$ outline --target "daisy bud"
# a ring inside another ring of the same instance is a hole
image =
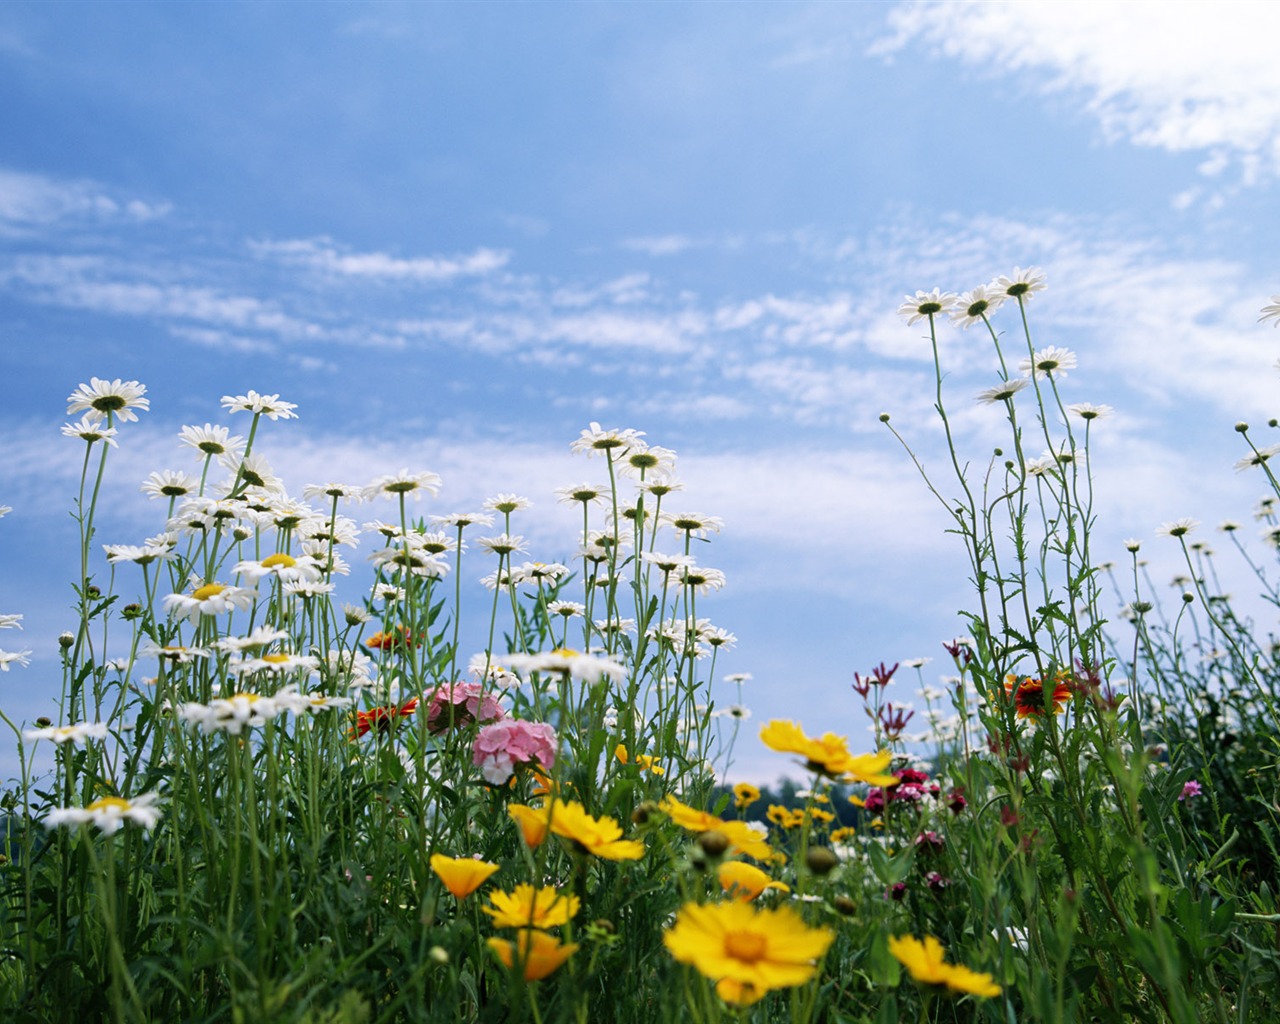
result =
[[[659,812],[659,806],[654,800],[644,800],[633,811],[631,815],[632,823],[638,826],[645,826],[650,822],[651,816]]]
[[[39,716],[36,721],[36,725],[41,728],[49,728],[52,724],[51,719],[46,716]]]
[[[1194,602],[1194,594],[1185,591],[1182,595],[1182,600],[1185,604],[1189,604]]]
[[[839,863],[839,857],[828,847],[816,846],[809,849],[806,856],[806,864],[810,871],[819,876],[824,876],[830,873]]]
[[[834,898],[832,901],[834,908],[841,914],[845,916],[853,916],[856,912],[856,906],[853,900],[846,896],[841,895]]]
[[[122,616],[127,621],[131,621],[141,617],[143,612],[141,604],[137,603],[131,603],[122,608]]]
[[[717,860],[724,856],[730,845],[727,837],[721,832],[717,830],[712,830],[701,833],[697,838],[696,843],[708,857]]]
[[[890,413],[884,412],[879,415],[880,422],[884,423],[888,423],[890,420]]]
[[[1247,432],[1249,428],[1247,423],[1240,421],[1233,426],[1235,431],[1243,434]]]
[[[75,643],[75,638],[73,634],[69,632],[63,632],[59,635],[58,642],[60,647],[65,650],[71,647]]]
[[[1280,420],[1273,418],[1268,420],[1268,427],[1274,428],[1280,425]]]

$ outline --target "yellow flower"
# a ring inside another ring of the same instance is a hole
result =
[[[536,808],[520,804],[508,804],[508,815],[519,825],[525,843],[532,849],[538,847],[545,841],[548,831],[551,811],[549,807],[540,807]]]
[[[825,824],[835,820],[836,815],[821,808],[815,808],[809,809],[809,815],[811,819]]]
[[[899,937],[893,937],[888,940],[889,950],[906,968],[914,980],[925,985],[944,987],[951,992],[976,995],[985,998],[999,995],[1003,989],[993,981],[991,974],[978,973],[964,966],[944,963],[945,950],[936,938],[928,936],[922,941],[908,935]]]
[[[580,903],[579,898],[573,895],[561,895],[553,886],[535,890],[531,884],[521,883],[511,893],[503,892],[490,893],[490,905],[480,909],[491,916],[496,927],[547,929],[565,924],[578,913]]]
[[[786,884],[774,880],[767,874],[758,868],[740,861],[726,861],[718,868],[718,879],[723,889],[732,897],[748,903],[770,887],[785,892],[791,892]]]
[[[499,865],[470,858],[452,858],[438,853],[431,856],[430,865],[433,871],[456,898],[463,899],[480,887],[491,875],[499,870]]]
[[[525,930],[518,933],[518,945],[509,941],[491,937],[486,942],[507,969],[514,969],[517,964],[523,966],[523,976],[526,981],[538,980],[547,977],[559,967],[579,948],[579,944],[563,943],[544,932],[535,930]]]
[[[830,839],[833,844],[839,844],[848,842],[854,839],[856,835],[856,830],[850,826],[845,826],[834,830],[831,834]]]
[[[691,965],[709,979],[733,983],[726,987],[729,994],[743,995],[743,986],[748,986],[752,994],[803,984],[817,973],[816,961],[824,955],[836,936],[829,929],[810,929],[790,907],[760,910],[740,901],[716,904],[686,904],[678,913],[675,924],[664,933],[664,945],[677,961]]]
[[[761,730],[760,739],[772,750],[800,754],[804,759],[807,770],[833,778],[851,776],[856,780],[879,786],[895,786],[900,780],[884,773],[892,758],[890,751],[855,756],[849,751],[846,738],[829,732],[818,738],[810,738],[795,722],[787,720],[772,720]]]
[[[714,815],[690,807],[672,796],[668,796],[659,805],[661,810],[669,816],[676,825],[693,832],[719,831],[729,839],[732,849],[758,860],[764,861],[771,860],[774,854],[764,837],[747,823],[740,821],[725,821]]]
[[[587,852],[609,860],[633,860],[641,858],[645,851],[643,843],[637,840],[623,840],[621,827],[614,819],[606,817],[597,819],[588,814],[580,803],[554,800],[552,805],[550,831],[554,834],[571,840]]]
[[[716,983],[716,994],[727,1003],[742,1007],[749,1006],[763,998],[766,992],[755,988],[749,984],[740,982],[725,978]]]
[[[745,782],[734,785],[735,809],[744,810],[761,798],[760,790],[756,786]]]
[[[635,756],[635,764],[642,770],[647,770],[658,776],[665,775],[665,770],[658,762],[657,758],[650,755],[641,754]],[[631,763],[625,744],[618,744],[615,750],[615,756],[620,763],[625,764]]]

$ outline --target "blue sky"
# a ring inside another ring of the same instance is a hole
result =
[[[184,423],[224,422],[218,398],[255,389],[298,403],[301,420],[266,430],[262,449],[292,490],[335,477],[361,483],[404,466],[440,473],[445,487],[427,511],[466,510],[497,491],[518,491],[536,502],[519,526],[543,560],[572,555],[572,513],[555,503],[553,489],[594,475],[567,447],[589,421],[634,429],[679,452],[686,507],[721,516],[727,526],[701,560],[726,572],[730,584],[704,610],[740,638],[718,672],[751,671],[749,732],[773,715],[864,736],[848,682],[880,661],[930,655],[935,676],[967,595],[962,556],[907,460],[876,419],[884,409],[937,465],[927,344],[894,314],[904,293],[937,286],[962,292],[1016,266],[1043,266],[1050,284],[1033,305],[1040,338],[1078,353],[1069,396],[1116,407],[1095,433],[1100,542],[1113,558],[1125,536],[1143,537],[1159,579],[1177,568],[1153,529],[1176,516],[1247,519],[1262,482],[1230,468],[1242,453],[1232,423],[1274,416],[1278,336],[1256,317],[1280,284],[1274,245],[1280,153],[1280,69],[1268,48],[1278,16],[1256,4],[39,4],[0,5],[0,359],[8,399],[0,407],[0,503],[15,509],[0,522],[0,613],[24,613],[24,630],[0,633],[0,648],[33,650],[31,664],[0,676],[0,705],[15,719],[43,714],[59,684],[54,637],[68,625],[75,551],[69,519],[81,444],[61,437],[66,395],[90,376],[141,380],[153,406],[112,451],[100,542],[134,543],[161,529],[162,513],[137,491],[149,471],[188,466],[174,439]],[[945,336],[959,441],[979,459],[1000,436],[1000,415],[970,400],[995,374],[976,335]],[[740,744],[742,774],[766,776],[785,767],[751,741]]]

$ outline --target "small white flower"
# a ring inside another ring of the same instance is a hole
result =
[[[1262,323],[1270,320],[1275,321],[1275,325],[1280,326],[1280,295],[1272,295],[1270,304],[1262,308],[1258,322]]]
[[[108,724],[102,722],[57,726],[45,728],[24,730],[23,737],[29,740],[49,739],[58,745],[68,742],[82,743],[88,739],[103,739],[108,733]]]
[[[236,610],[247,610],[257,596],[255,591],[214,582],[196,586],[190,594],[170,594],[163,599],[162,604],[166,612],[172,617],[186,618],[194,624],[198,624],[200,617],[226,614]]]
[[[105,416],[113,416],[120,421],[136,421],[137,417],[133,410],[149,410],[149,400],[144,397],[147,388],[136,381],[123,381],[119,379],[110,382],[94,377],[88,385],[82,383],[68,398],[67,414],[71,415],[80,412],[87,412]]]
[[[437,525],[450,527],[456,529],[462,529],[472,525],[492,526],[494,520],[493,516],[487,513],[464,513],[457,512],[444,515],[431,515],[431,522]]]
[[[917,291],[914,296],[907,295],[898,309],[897,314],[906,318],[908,327],[923,319],[930,318],[949,311],[955,306],[958,296],[951,292],[943,292],[935,287],[931,292]]]
[[[1027,378],[1012,378],[980,392],[975,396],[975,400],[984,404],[993,404],[1011,399],[1019,392],[1028,386],[1029,382]]]
[[[1280,444],[1259,448],[1236,462],[1234,467],[1237,471],[1241,471],[1262,466],[1271,458],[1280,452]]]
[[[365,488],[359,486],[332,482],[327,482],[320,484],[310,484],[303,486],[303,498],[318,500],[325,499],[330,503],[336,500],[340,500],[347,504],[357,504],[363,501],[365,496]]]
[[[503,534],[493,537],[478,538],[477,543],[493,553],[501,555],[509,555],[515,553],[522,553],[527,550],[524,546],[524,536]]]
[[[221,405],[230,412],[245,411],[264,416],[272,420],[281,419],[294,419],[298,417],[295,412],[296,404],[280,401],[278,394],[262,395],[251,389],[246,395],[234,396],[222,396]]]
[[[739,685],[753,679],[752,673],[746,672],[739,672],[727,674],[721,678],[726,682]]]
[[[1031,357],[1020,361],[1018,369],[1025,374],[1033,374],[1038,378],[1049,376],[1060,378],[1067,376],[1067,371],[1076,367],[1077,363],[1075,354],[1070,350],[1056,346],[1049,346],[1044,349],[1035,351]]]
[[[0,649],[0,671],[6,672],[10,671],[10,664],[17,664],[26,668],[30,663],[30,656],[33,652],[30,649],[14,652],[7,651]]]
[[[64,437],[77,437],[91,444],[101,441],[113,447],[118,447],[115,437],[118,432],[115,427],[107,427],[103,416],[95,412],[86,413],[76,424],[65,424],[61,432]]]
[[[1079,417],[1087,422],[1106,417],[1112,414],[1114,410],[1109,405],[1095,405],[1091,403],[1077,403],[1067,406],[1069,412]]]
[[[193,448],[207,458],[212,457],[238,459],[245,448],[245,440],[238,436],[231,436],[227,427],[206,423],[202,427],[192,425],[184,426],[179,435],[180,444]]]
[[[365,497],[369,500],[382,496],[399,497],[403,495],[412,495],[415,499],[420,497],[420,492],[425,490],[432,495],[437,494],[442,479],[436,474],[431,472],[410,473],[406,467],[398,473],[381,476],[365,488]]]
[[[1179,538],[1184,536],[1199,526],[1198,520],[1184,517],[1161,525],[1156,531],[1156,535]]]
[[[167,470],[162,472],[152,472],[141,485],[140,490],[153,500],[162,497],[175,498],[194,493],[198,489],[199,480],[180,471]]]
[[[1014,298],[1022,296],[1029,299],[1037,292],[1047,288],[1044,272],[1036,266],[1025,269],[1016,266],[1010,275],[1003,275],[995,279],[990,286],[992,290]]]
[[[1007,294],[996,290],[992,284],[978,286],[971,291],[959,296],[950,314],[952,321],[958,326],[966,329],[976,323],[982,321],[984,317],[996,311],[1003,302],[1008,298]]]
[[[676,530],[684,532],[691,537],[700,537],[705,538],[708,533],[719,533],[723,527],[723,520],[718,517],[694,513],[663,513],[660,518],[660,523],[670,526]]]
[[[511,493],[500,493],[495,496],[484,501],[483,508],[506,515],[516,511],[530,508],[532,503],[527,498]]]
[[[235,575],[242,576],[249,582],[255,584],[265,577],[271,577],[285,582],[306,581],[315,581],[320,579],[321,573],[314,559],[308,556],[294,557],[286,553],[279,552],[258,560],[248,560],[237,563],[232,570]]]
[[[45,826],[51,828],[64,825],[92,824],[105,834],[110,835],[120,830],[126,820],[134,822],[146,830],[154,828],[160,817],[159,808],[155,806],[159,794],[151,793],[128,799],[115,796],[102,797],[83,808],[65,808],[52,810],[44,821]]]
[[[583,483],[575,485],[559,488],[555,492],[559,502],[569,504],[577,503],[602,505],[608,502],[610,491],[608,485],[598,485],[587,483]]]
[[[587,429],[582,430],[580,436],[569,446],[573,453],[584,453],[590,456],[611,453],[620,449],[630,448],[638,443],[644,432],[631,429],[602,429],[599,423],[592,421]]]
[[[21,621],[25,617],[21,614],[0,614],[0,629],[15,628],[22,629]]]

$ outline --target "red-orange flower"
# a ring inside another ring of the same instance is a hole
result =
[[[1050,707],[1056,715],[1065,712],[1064,703],[1072,696],[1072,688],[1067,684],[1065,675],[1059,672],[1051,692],[1046,692],[1044,684],[1040,679],[1027,677],[1020,682],[1014,674],[1006,675],[1005,684],[1006,694],[1012,698],[1019,718],[1041,718]]]
[[[358,711],[356,715],[356,723],[351,732],[351,739],[356,739],[375,729],[381,734],[387,734],[393,727],[399,718],[408,717],[415,712],[418,702],[417,698],[413,698],[398,706],[392,705]]]
[[[403,650],[414,646],[415,640],[407,626],[401,625],[387,632],[379,631],[375,633],[364,642],[368,648],[377,650],[386,649]]]

